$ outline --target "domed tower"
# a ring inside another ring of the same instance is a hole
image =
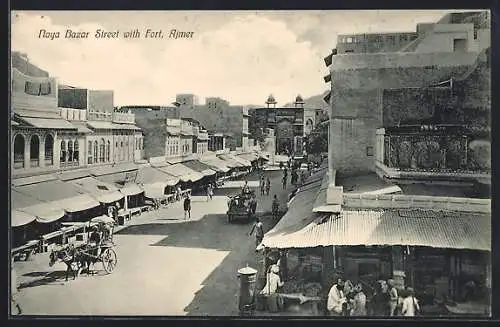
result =
[[[267,106],[267,108],[275,108],[277,103],[273,95],[271,94],[270,94],[266,102]]]
[[[295,100],[295,107],[298,108],[304,108],[304,101],[300,94],[298,95],[297,96]]]

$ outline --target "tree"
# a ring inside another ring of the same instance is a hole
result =
[[[307,153],[310,154],[317,155],[328,151],[328,122],[329,122],[328,118],[325,118],[316,125],[316,126],[306,138],[306,145],[305,145]]]

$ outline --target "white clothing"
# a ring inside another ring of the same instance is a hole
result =
[[[332,311],[336,313],[342,313],[342,305],[347,301],[345,296],[343,292],[337,288],[337,284],[334,284],[330,290],[328,295],[327,306],[328,311]]]
[[[420,309],[418,302],[416,298],[412,296],[407,296],[403,301],[402,308],[402,312],[403,316],[415,316],[417,311],[421,310]]]
[[[270,295],[276,293],[276,291],[279,286],[283,286],[284,283],[280,279],[279,275],[271,272],[272,273],[268,273],[266,285],[264,287],[261,292],[261,294],[266,295]]]

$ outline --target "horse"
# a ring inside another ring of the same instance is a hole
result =
[[[65,279],[67,282],[70,272],[73,276],[73,280],[75,280],[78,274],[86,267],[87,276],[90,272],[90,264],[95,263],[96,259],[95,259],[81,251],[78,250],[71,244],[60,249],[53,249],[49,256],[49,266],[52,267],[56,262],[60,261],[66,264],[67,267]],[[73,269],[73,265],[76,265],[76,269],[77,270]]]

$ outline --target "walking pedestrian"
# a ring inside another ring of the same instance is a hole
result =
[[[259,246],[263,239],[264,235],[263,225],[260,221],[258,217],[256,217],[255,220],[255,222],[249,234],[250,237],[254,232],[255,231],[256,244],[256,248]],[[255,249],[255,252],[257,252],[257,249]]]
[[[253,193],[250,203],[251,214],[254,215],[256,214],[257,202],[255,193],[254,195]]]
[[[184,210],[184,219],[190,219],[191,207],[191,200],[189,196],[190,195],[186,195],[186,196],[184,200],[183,206]]]
[[[207,201],[212,200],[213,196],[213,188],[211,184],[210,183],[207,187]]]
[[[14,260],[12,257],[11,264],[11,314],[14,315],[18,315],[22,314],[22,311],[17,299],[19,290],[17,280],[17,274],[14,267]]]
[[[260,190],[260,194],[262,197],[265,193],[265,179],[263,175],[262,175],[259,182]]]
[[[278,195],[274,195],[273,201],[272,204],[272,213],[273,219],[277,219],[279,211],[279,202],[277,196]]]
[[[391,316],[391,317],[396,315],[396,311],[399,295],[398,297],[398,292],[395,286],[394,281],[393,279],[389,279],[387,283],[389,288],[389,304],[388,302],[389,310],[389,316]]]
[[[418,316],[420,311],[420,307],[418,302],[419,302],[415,297],[413,288],[409,287],[407,289],[407,296],[404,298],[402,306],[402,315],[405,316]]]
[[[265,185],[266,191],[266,195],[269,196],[270,192],[271,184],[270,179],[271,178],[267,177],[266,182],[266,187]]]
[[[285,190],[287,186],[287,175],[285,175],[287,174],[283,175],[282,184],[282,189]]]

